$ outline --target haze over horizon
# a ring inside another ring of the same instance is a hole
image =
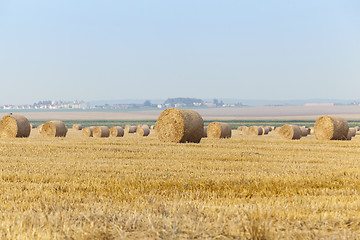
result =
[[[165,99],[171,97],[192,97],[204,99],[265,99],[269,100],[306,99],[360,99],[357,88],[360,78],[360,30],[358,26],[360,19],[360,2],[354,0],[346,1],[309,1],[290,2],[285,0],[255,1],[188,1],[108,1],[104,2],[94,1],[45,0],[27,1],[23,0],[13,1],[0,0],[0,77],[3,91],[0,95],[0,105],[33,103],[42,100],[83,100],[87,101],[129,99]]]

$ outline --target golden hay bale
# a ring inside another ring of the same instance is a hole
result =
[[[203,138],[207,138],[207,127],[204,127],[203,134]]]
[[[148,136],[150,134],[150,130],[148,126],[147,125],[143,125],[139,127],[138,127],[136,131],[137,135],[140,136]]]
[[[44,123],[41,130],[41,134],[46,137],[66,137],[66,136],[68,130],[64,123],[61,121],[49,121],[45,123]]]
[[[295,125],[285,125],[283,126],[282,126],[279,132],[280,136],[281,137],[285,139],[295,140],[296,139],[300,139],[302,136],[302,132],[300,127]]]
[[[266,135],[269,133],[269,128],[267,127],[260,127],[262,128],[262,132],[264,132],[261,134]]]
[[[181,143],[190,142],[199,143],[203,135],[204,122],[200,114],[195,111],[184,109],[170,108],[163,111],[159,117],[156,123],[155,127],[159,140],[163,142],[168,142]]]
[[[207,128],[207,135],[209,139],[218,138],[231,138],[231,128],[229,124],[221,122],[213,122],[209,124]]]
[[[27,118],[25,116],[17,114],[13,114],[11,115],[6,115],[1,119],[0,126],[0,136],[3,137],[7,138],[24,137],[29,137],[31,131],[31,127],[29,122]]]
[[[122,127],[118,126],[114,126],[110,128],[110,137],[123,137],[124,135],[124,129]]]
[[[257,136],[258,135],[262,135],[263,133],[263,129],[260,127],[256,126],[252,126],[248,129],[247,134],[249,135],[253,135]]]
[[[43,126],[43,125],[44,124],[42,124],[38,126],[37,129],[40,134]]]
[[[309,129],[305,127],[300,127],[301,132],[302,136],[307,136],[309,133]]]
[[[344,119],[339,117],[335,117],[326,115],[321,117],[316,120],[315,127],[315,135],[316,139],[321,140],[346,140],[349,128],[347,121]]]
[[[100,138],[105,137],[109,137],[110,135],[110,131],[108,127],[106,126],[98,126],[93,129],[93,137]]]
[[[136,133],[137,127],[137,126],[126,125],[125,128],[125,133]]]
[[[76,130],[82,130],[82,125],[80,124],[73,124],[72,128]]]
[[[82,135],[88,137],[93,137],[93,129],[95,128],[94,126],[90,126],[90,127],[83,128],[82,131]]]

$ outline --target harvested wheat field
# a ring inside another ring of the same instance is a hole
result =
[[[160,142],[153,131],[147,138],[140,138],[133,134],[120,138],[87,138],[81,132],[70,128],[65,138],[48,138],[33,130],[28,138],[0,138],[1,193],[0,198],[0,230],[2,239],[193,239],[360,239],[360,137],[356,136],[350,141],[315,140],[315,136],[308,136],[296,141],[282,139],[274,132],[264,136],[248,136],[234,130],[231,139],[202,139],[200,143],[187,143],[181,144]]]

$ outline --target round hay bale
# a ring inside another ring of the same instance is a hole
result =
[[[209,139],[218,138],[231,138],[231,128],[229,124],[220,122],[213,122],[209,124],[207,128],[207,134]]]
[[[263,129],[260,127],[256,126],[252,126],[248,129],[247,134],[250,135],[255,135],[253,136],[262,135],[263,133]]]
[[[91,127],[87,127],[82,129],[82,135],[88,137],[93,137],[93,129],[96,127],[92,126]]]
[[[285,125],[283,126],[282,126],[279,132],[280,136],[281,137],[285,139],[295,140],[296,139],[300,139],[302,136],[302,132],[300,127],[295,125]]]
[[[148,126],[146,125],[142,125],[142,126],[137,128],[136,132],[138,136],[148,136],[150,134],[150,130]]]
[[[44,124],[42,124],[38,126],[37,129],[40,134],[43,126],[43,125]]]
[[[118,126],[114,126],[110,128],[110,137],[123,137],[124,135],[124,129],[122,127]]]
[[[0,126],[0,136],[6,138],[13,138],[17,137],[20,138],[25,137],[29,137],[31,131],[31,127],[29,122],[27,118],[25,116],[17,114],[12,114],[10,115],[6,115],[1,119]]]
[[[41,130],[41,134],[46,137],[66,137],[66,136],[68,130],[64,123],[61,121],[49,121],[45,123],[44,123]]]
[[[106,126],[98,126],[93,129],[93,137],[99,138],[108,137],[110,136],[110,131],[108,127]]]
[[[335,117],[326,115],[321,117],[316,120],[315,127],[315,135],[316,139],[321,140],[346,140],[349,128],[347,121],[344,119],[339,117]]]
[[[203,134],[203,138],[207,138],[207,127],[204,127]]]
[[[163,142],[185,143],[188,142],[199,143],[203,135],[204,122],[200,114],[195,111],[184,109],[170,108],[163,111],[159,117],[156,123],[155,127],[159,140]]]
[[[263,133],[261,134],[266,135],[270,132],[268,127],[261,127],[263,132]]]
[[[136,133],[137,127],[137,126],[126,125],[125,128],[125,133]]]
[[[305,127],[300,127],[301,132],[302,136],[307,136],[309,133],[309,129]]]
[[[76,130],[82,130],[82,124],[73,124],[72,128]]]
[[[350,135],[350,138],[353,137],[357,136],[356,135],[356,129],[354,128],[349,128],[347,136],[348,138]]]

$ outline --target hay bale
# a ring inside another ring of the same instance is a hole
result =
[[[218,138],[231,138],[231,128],[229,124],[221,122],[213,122],[209,124],[207,128],[207,134],[209,139]]]
[[[80,124],[73,124],[72,128],[76,130],[82,130],[82,125]]]
[[[110,137],[123,137],[124,135],[124,129],[122,127],[118,126],[114,126],[110,128]]]
[[[166,142],[183,143],[190,142],[199,143],[203,135],[204,122],[200,114],[195,111],[184,109],[170,108],[163,111],[159,117],[156,123],[155,127],[159,141]]]
[[[150,134],[150,130],[148,126],[149,125],[142,125],[142,126],[137,128],[136,132],[138,136],[148,136]]]
[[[349,128],[347,121],[344,119],[339,117],[335,117],[326,115],[321,117],[316,120],[315,127],[315,135],[316,139],[321,140],[346,140]]]
[[[256,126],[252,126],[248,129],[247,134],[248,135],[255,135],[253,136],[262,135],[263,133],[263,129],[260,127]]]
[[[280,136],[281,137],[285,139],[296,140],[296,139],[300,139],[302,136],[302,132],[300,127],[295,125],[285,125],[283,126],[282,126],[279,132]]]
[[[136,133],[137,127],[137,126],[126,125],[125,128],[125,133]]]
[[[42,124],[38,126],[37,129],[40,134],[43,126],[43,125],[44,124]]]
[[[64,123],[61,121],[49,121],[45,123],[44,123],[41,130],[41,134],[46,137],[66,137],[66,136],[68,130]]]
[[[309,133],[310,135],[314,135],[315,131],[314,132],[314,127],[309,127]]]
[[[0,136],[6,138],[12,138],[19,137],[17,138],[25,137],[29,137],[31,131],[31,127],[29,122],[27,118],[25,116],[17,114],[12,114],[10,115],[6,115],[1,119],[0,126]]]
[[[307,136],[309,133],[309,129],[305,127],[300,127],[301,132],[302,136]]]
[[[207,138],[207,127],[204,127],[203,134],[203,138]]]
[[[153,130],[155,129],[155,126],[153,125],[151,125],[150,129]]]
[[[261,127],[263,132],[263,133],[261,134],[266,135],[270,132],[268,127]]]
[[[83,128],[82,131],[82,135],[88,137],[93,137],[93,129],[96,127],[92,126],[91,127]]]
[[[93,137],[99,138],[108,137],[110,136],[110,131],[108,127],[106,126],[98,126],[93,129]]]

